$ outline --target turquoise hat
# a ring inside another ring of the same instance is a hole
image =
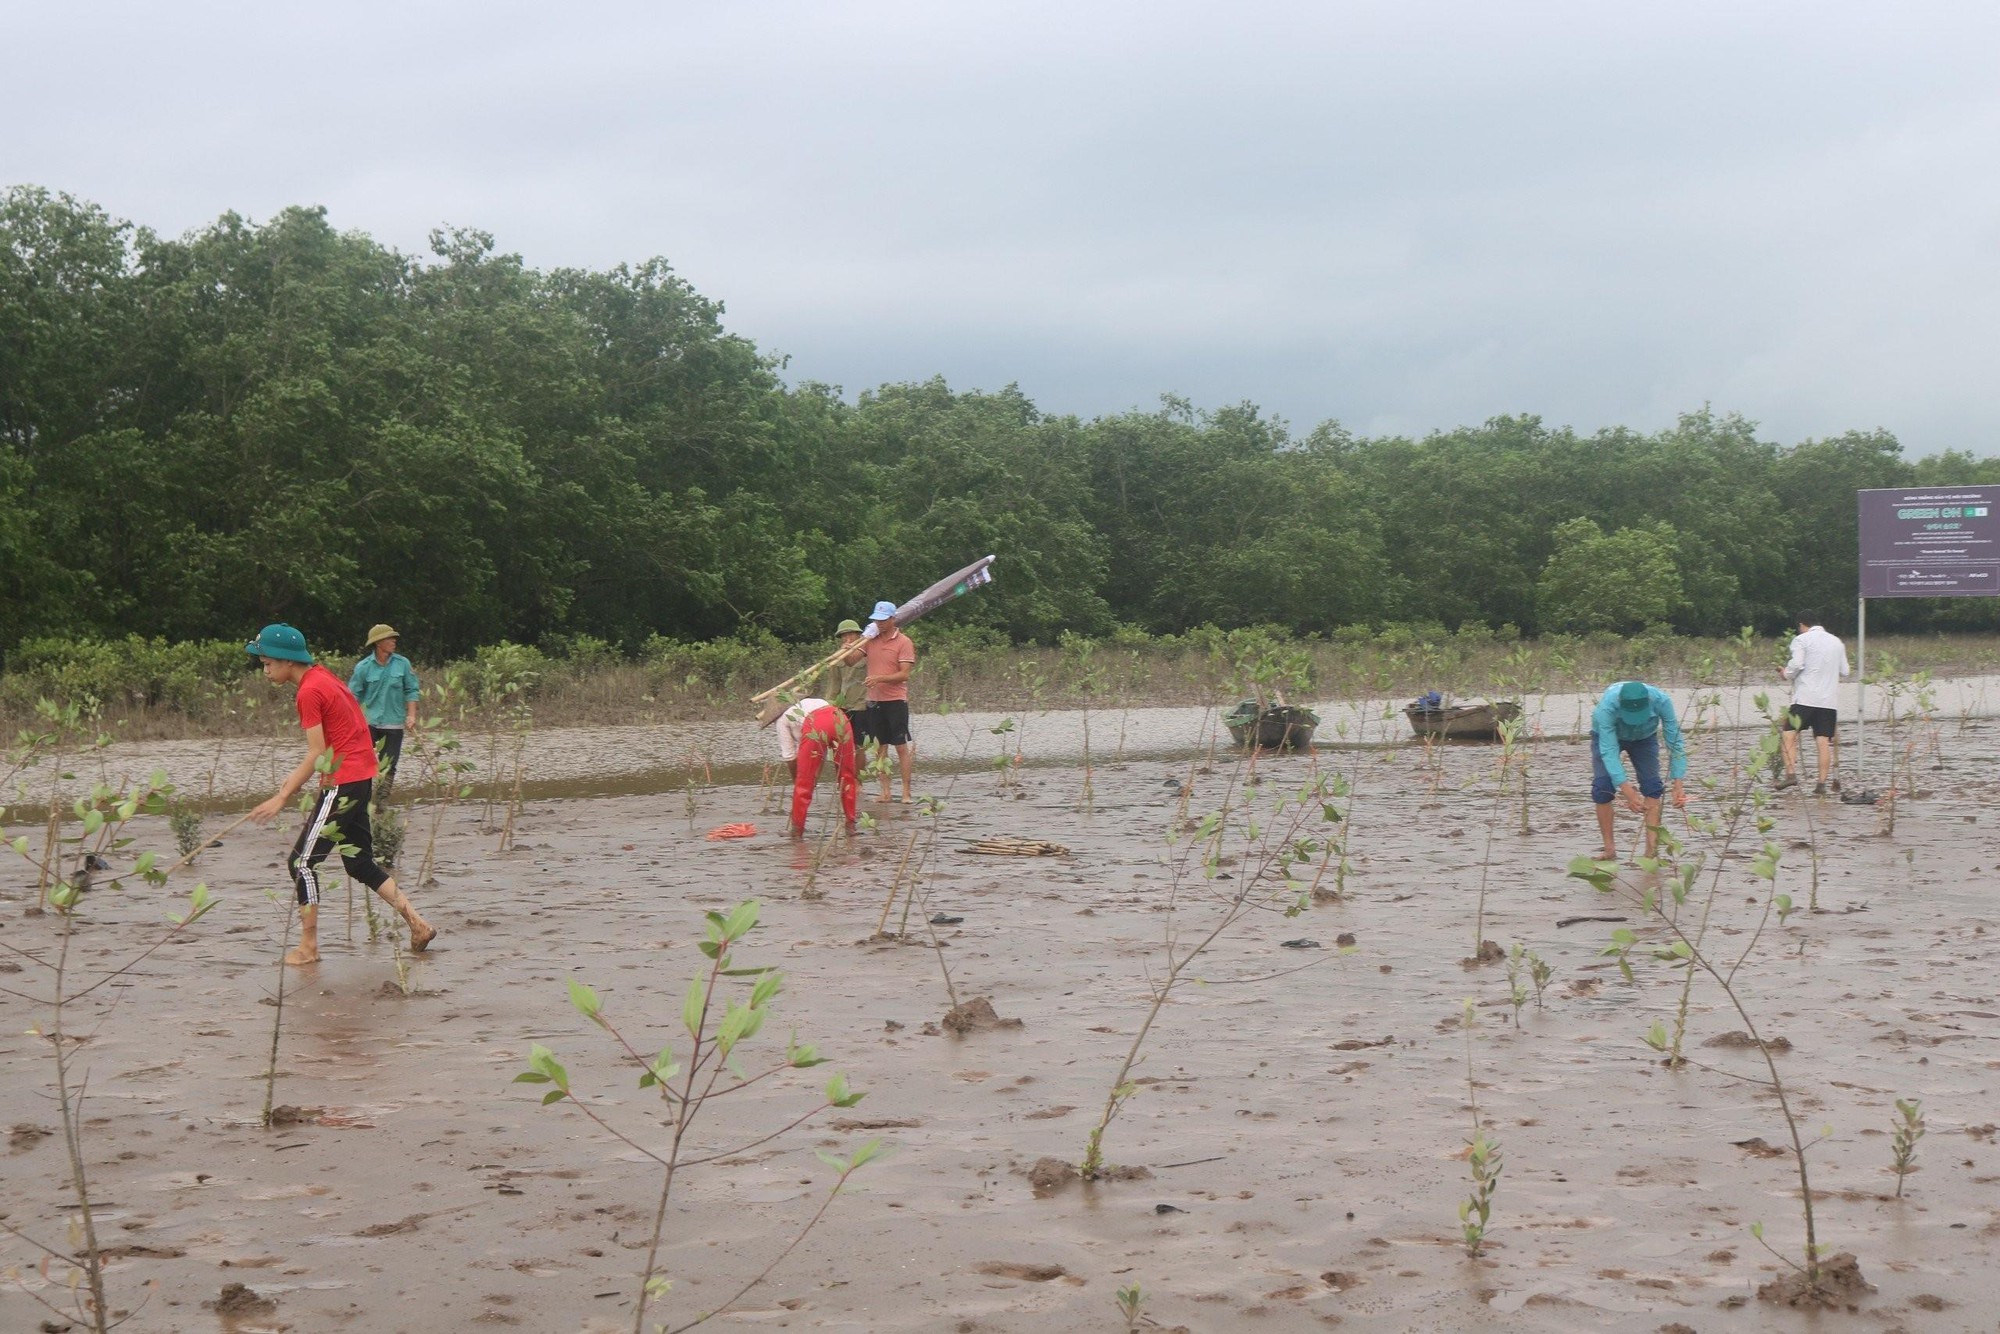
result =
[[[1644,725],[1653,715],[1650,687],[1639,681],[1626,681],[1620,688],[1618,703],[1620,720],[1628,725]]]
[[[275,623],[263,628],[255,640],[246,645],[246,651],[252,656],[285,660],[310,664],[312,660],[305,637],[301,631],[287,624]]]
[[[881,600],[876,603],[870,615],[870,620],[876,622],[892,619],[896,616],[898,609],[895,603],[885,600]]]

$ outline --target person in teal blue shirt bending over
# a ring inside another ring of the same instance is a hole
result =
[[[415,728],[417,704],[421,692],[418,678],[409,660],[397,652],[398,637],[394,627],[380,623],[371,628],[366,645],[372,652],[355,665],[348,686],[362,706],[378,756],[381,773],[380,797],[385,800],[390,795],[405,733]]]
[[[1593,777],[1592,790],[1603,847],[1603,861],[1617,861],[1612,802],[1616,793],[1630,811],[1643,812],[1646,824],[1645,856],[1657,855],[1657,830],[1661,820],[1663,790],[1659,766],[1659,746],[1662,735],[1668,748],[1674,806],[1683,808],[1688,800],[1682,783],[1687,770],[1686,750],[1672,702],[1665,693],[1639,680],[1617,682],[1607,689],[1593,711],[1590,741]]]

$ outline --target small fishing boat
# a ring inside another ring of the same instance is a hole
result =
[[[1435,691],[1405,707],[1404,711],[1417,737],[1442,740],[1492,742],[1499,739],[1501,724],[1518,719],[1521,712],[1520,704],[1510,701],[1446,706]]]
[[[1239,748],[1287,751],[1310,748],[1319,719],[1313,711],[1305,707],[1280,704],[1260,707],[1255,700],[1244,700],[1222,718],[1234,742]]]

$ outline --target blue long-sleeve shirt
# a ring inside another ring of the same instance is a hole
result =
[[[1663,733],[1670,757],[1669,777],[1674,780],[1684,779],[1687,768],[1686,750],[1674,707],[1667,694],[1648,685],[1650,712],[1643,724],[1633,725],[1621,721],[1619,698],[1625,682],[1616,682],[1606,690],[1593,711],[1592,728],[1603,763],[1614,784],[1622,786],[1628,779],[1623,763],[1618,742],[1650,739],[1657,733]]]

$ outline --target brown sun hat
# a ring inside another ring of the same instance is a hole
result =
[[[365,647],[372,648],[382,639],[400,638],[397,631],[391,626],[385,623],[378,623],[371,628],[365,643]]]

